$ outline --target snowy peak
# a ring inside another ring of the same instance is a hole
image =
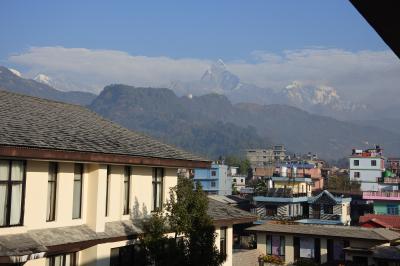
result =
[[[281,93],[283,97],[285,97],[289,104],[303,108],[315,106],[323,107],[327,107],[332,110],[339,111],[350,111],[358,109],[362,109],[366,107],[359,105],[341,99],[336,89],[332,87],[323,85],[315,86],[305,85],[298,81],[294,81],[283,89]]]
[[[239,84],[240,83],[240,79],[235,75],[227,70],[227,67],[224,62],[220,59],[219,59],[214,63],[206,70],[201,79],[202,82],[204,82],[208,83],[212,86],[214,86],[216,90],[227,91],[235,89]]]
[[[19,77],[22,77],[22,74],[18,71],[14,69],[10,68],[8,68],[13,74]]]
[[[39,74],[34,77],[34,80],[43,84],[45,84],[51,86],[52,84],[52,79],[48,76],[43,74]]]

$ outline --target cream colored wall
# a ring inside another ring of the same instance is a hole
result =
[[[22,265],[27,266],[46,266],[46,258],[39,258],[41,259],[30,260],[28,261],[24,264]]]
[[[232,251],[233,243],[233,228],[232,226],[228,226],[227,229],[227,251],[226,249],[227,256],[226,261],[221,265],[224,266],[232,266],[233,261],[232,263],[233,249]],[[216,235],[216,240],[215,238],[217,248],[220,249],[220,228],[222,227],[216,227],[216,231],[215,229]]]
[[[294,247],[293,236],[285,235],[285,263],[288,264],[293,263],[294,261]],[[264,237],[265,239],[265,234]]]
[[[263,254],[265,255],[266,253],[266,233],[261,232],[257,232],[257,250],[258,250]]]
[[[109,215],[105,217],[107,165],[103,164],[84,164],[84,168],[82,202],[82,219],[72,219],[74,163],[66,162],[59,162],[59,170],[57,182],[57,189],[55,221],[46,222],[47,203],[48,169],[49,162],[45,161],[36,161],[28,160],[26,168],[26,181],[25,202],[24,221],[23,226],[0,228],[0,235],[9,234],[24,233],[29,230],[79,225],[86,224],[99,233],[104,230],[104,223],[110,221],[115,221],[132,218],[128,215],[122,215],[123,197],[123,182],[124,166],[120,165],[111,165],[111,175],[109,199]],[[130,200],[132,210],[138,203],[141,212],[145,209],[148,214],[151,210],[152,192],[152,167],[132,166],[132,170]],[[177,183],[177,168],[165,168],[164,191],[164,203],[169,195],[169,189]]]

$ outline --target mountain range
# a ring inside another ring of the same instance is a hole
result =
[[[48,84],[47,84],[41,80],[43,82],[39,82],[36,80],[23,78],[21,74],[16,70],[0,66],[0,89],[19,93],[43,98],[66,102],[74,104],[85,105],[90,104],[97,95],[91,93],[78,91],[71,91],[65,92],[57,90]]]
[[[358,119],[367,117],[372,107],[362,104],[354,103],[343,99],[339,94],[335,88],[323,85],[317,86],[304,84],[298,81],[294,81],[283,88],[276,89],[262,88],[252,84],[242,82],[239,77],[229,71],[227,67],[222,60],[218,60],[208,68],[199,80],[185,82],[175,81],[168,87],[173,90],[179,95],[194,95],[198,96],[210,93],[218,93],[226,96],[234,103],[246,102],[255,103],[263,105],[274,104],[284,104],[300,108],[311,113],[330,116],[341,120]]]
[[[99,95],[77,92],[62,92],[46,84],[34,80],[22,78],[15,70],[11,71],[4,67],[0,67],[0,88],[16,92],[55,100],[84,105],[103,116],[128,128],[146,133],[167,142],[208,157],[214,159],[221,155],[237,155],[247,148],[264,148],[275,143],[284,143],[289,150],[299,153],[313,152],[326,159],[337,159],[348,155],[353,147],[363,147],[375,144],[379,144],[385,148],[385,154],[393,156],[400,155],[400,132],[393,130],[371,126],[380,123],[348,122],[340,121],[329,117],[313,114],[296,107],[283,104],[263,104],[239,102],[235,102],[227,95],[220,93],[213,92],[203,95],[183,94],[179,95],[169,88],[141,88],[118,84],[106,86]],[[204,74],[201,82],[217,85],[220,91],[236,91],[241,89],[240,81],[224,70],[220,61],[221,66],[214,68]],[[343,103],[335,97],[335,92],[328,89],[331,98],[336,99],[341,107]],[[330,103],[335,102],[321,92],[320,102],[328,99]],[[222,70],[217,77],[214,72]],[[293,90],[290,86],[287,90]]]

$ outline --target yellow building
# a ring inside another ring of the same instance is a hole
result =
[[[100,117],[83,107],[0,91],[0,265],[45,265],[49,266],[90,265],[126,265],[126,261],[133,262],[134,258],[130,256],[138,236],[142,232],[138,226],[137,221],[161,206],[166,201],[170,188],[177,184],[177,168],[205,168],[210,167],[211,162],[141,134],[133,132]],[[231,219],[223,219],[221,210],[219,216],[213,217],[216,227],[218,249],[222,243],[228,256],[225,265],[232,265],[232,225],[242,220],[251,221],[255,218],[247,213],[241,212]],[[214,204],[210,204],[210,208],[219,208]],[[216,210],[210,210],[210,215],[214,214]]]

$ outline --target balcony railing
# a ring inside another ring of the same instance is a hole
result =
[[[385,177],[383,181],[383,183],[388,184],[400,184],[400,178],[398,177]]]
[[[375,200],[373,199],[391,200],[400,200],[400,191],[365,191],[367,192],[363,192],[363,199],[368,199]]]

